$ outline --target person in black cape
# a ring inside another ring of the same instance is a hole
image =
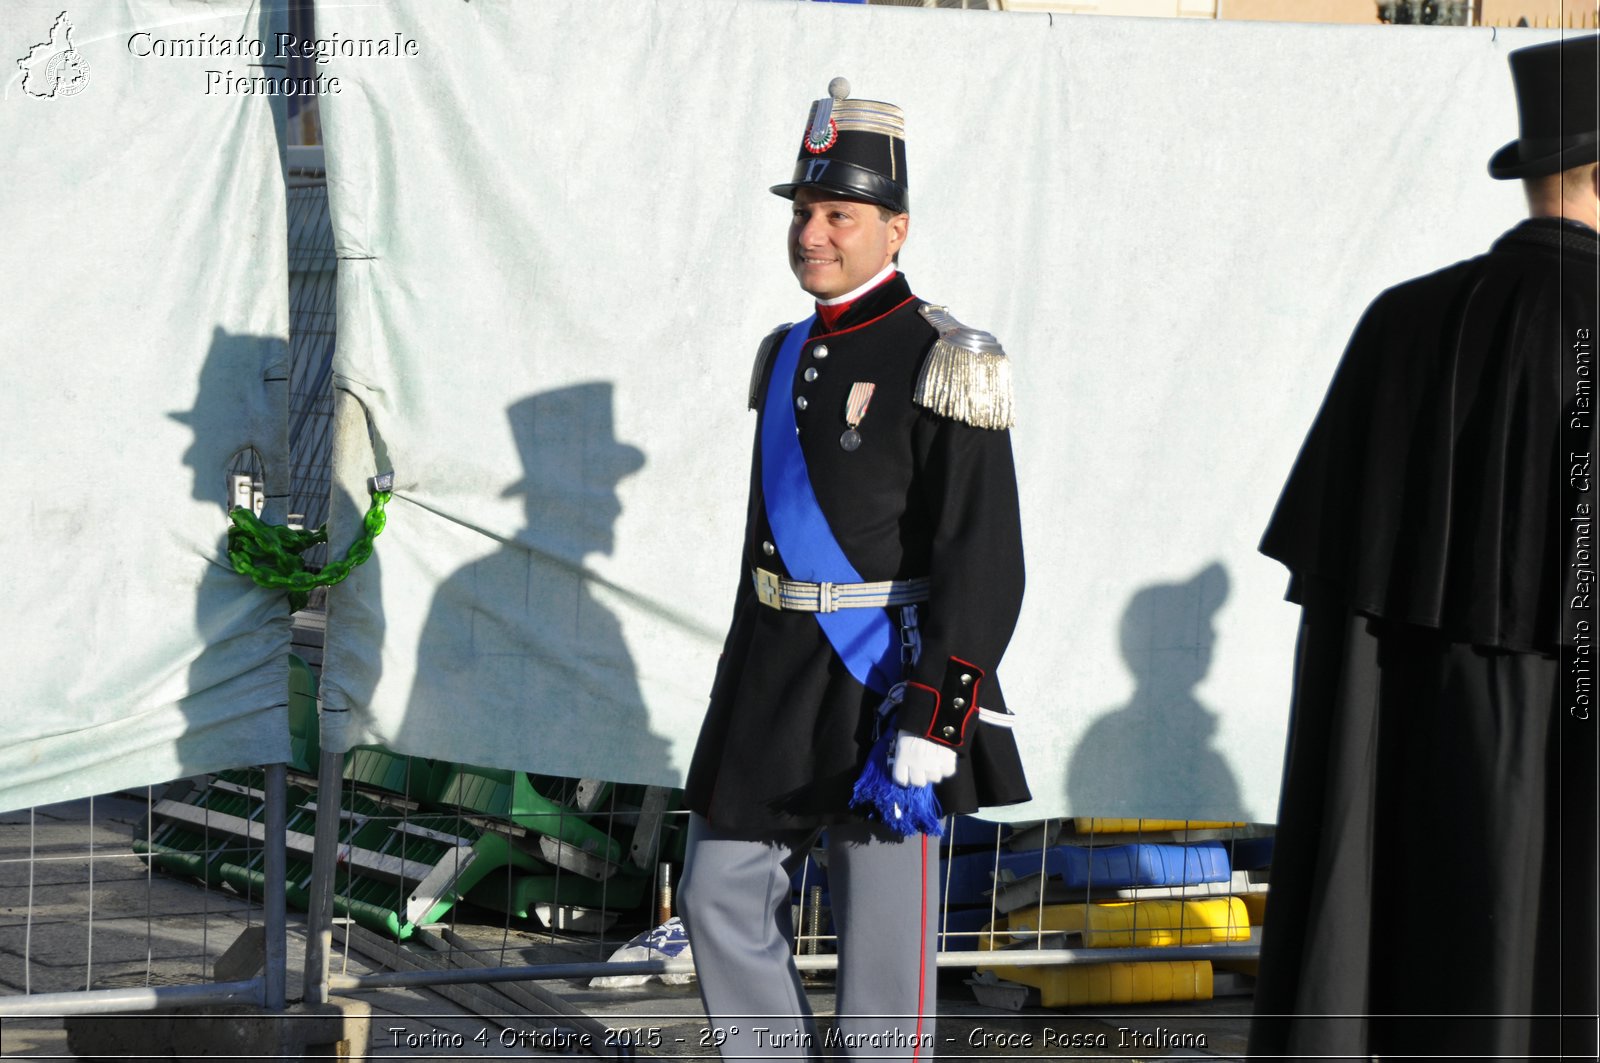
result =
[[[1500,237],[1485,254],[1384,291],[1361,319],[1281,496],[1260,548],[1292,570],[1289,598],[1303,607],[1278,835],[1250,1039],[1250,1057],[1355,1058],[1594,1055],[1596,1003],[1596,765],[1593,451],[1600,205],[1596,120],[1598,38],[1591,35],[1512,52],[1521,136],[1492,157],[1491,177],[1524,180],[1531,217]]]

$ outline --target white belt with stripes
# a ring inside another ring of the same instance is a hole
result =
[[[926,577],[904,580],[855,583],[819,583],[791,580],[759,567],[751,570],[758,599],[764,605],[781,610],[825,613],[848,608],[888,607],[925,602],[929,597],[930,580]]]

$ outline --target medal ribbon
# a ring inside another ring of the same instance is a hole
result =
[[[857,428],[864,417],[875,389],[875,382],[855,382],[852,387],[847,400],[846,415],[846,423],[850,429]]]
[[[816,319],[814,315],[791,327],[777,355],[763,405],[761,436],[762,487],[768,521],[791,578],[813,582],[864,583],[839,544],[816,497],[799,441],[794,409],[793,382],[799,356]],[[886,695],[900,672],[898,631],[886,609],[860,608],[813,615],[849,673],[867,688]]]

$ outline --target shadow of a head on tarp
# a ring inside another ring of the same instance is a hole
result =
[[[1217,714],[1200,702],[1194,691],[1209,672],[1216,645],[1214,618],[1229,595],[1229,580],[1225,566],[1214,562],[1183,583],[1155,584],[1135,592],[1122,615],[1119,634],[1121,653],[1136,683],[1129,702],[1106,712],[1090,725],[1072,754],[1067,770],[1066,795],[1075,814],[1111,817],[1190,819],[1250,819],[1242,804],[1238,782],[1223,752],[1216,746]]]

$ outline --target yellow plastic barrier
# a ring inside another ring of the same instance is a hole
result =
[[[1170,899],[1049,905],[1040,909],[1024,909],[1011,914],[1008,924],[1013,940],[1027,941],[1029,931],[1080,933],[1087,948],[1187,945],[1249,941],[1250,923],[1245,906],[1238,897],[1217,897],[1190,901]]]
[[[978,968],[991,971],[999,977],[1039,989],[1041,1006],[1062,1007],[1209,1000],[1213,994],[1213,976],[1211,964],[1206,961],[1162,961],[1087,965]]]
[[[1207,830],[1241,828],[1247,825],[1242,822],[1207,821],[1192,821],[1149,819],[1080,818],[1073,819],[1075,833],[1080,834],[1103,833],[1178,832],[1189,830]]]

